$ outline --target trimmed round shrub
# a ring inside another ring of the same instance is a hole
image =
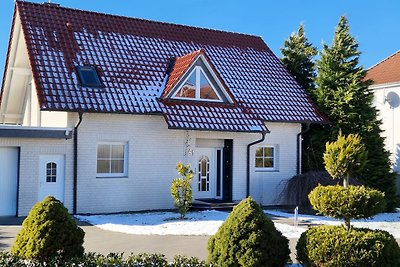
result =
[[[84,251],[83,245],[84,237],[84,231],[78,227],[73,218],[69,215],[67,210],[59,200],[51,196],[47,196],[42,202],[38,202],[31,210],[28,216],[24,221],[21,229],[17,236],[11,251],[13,254],[25,259],[36,259],[42,261],[51,258],[58,257],[66,259],[76,256],[81,256]]]
[[[288,244],[288,239],[281,234],[275,227],[273,223],[264,213],[261,207],[253,200],[249,197],[241,201],[233,210],[214,236],[210,238],[208,245],[209,254],[208,259],[213,266],[274,267],[284,266],[289,260],[289,256],[290,252]]]
[[[378,213],[385,211],[386,207],[384,197],[384,193],[374,189],[367,188],[363,186],[353,186],[345,187],[338,185],[334,186],[317,186],[309,195],[309,199],[311,204],[314,209],[327,216],[335,218],[353,219],[368,218]]]
[[[385,267],[400,266],[400,249],[398,244],[392,235],[385,231],[379,230],[374,230],[359,228],[348,230],[341,226],[318,226],[309,229],[301,235],[296,246],[297,254],[297,260],[306,266],[341,267],[357,267],[361,266],[368,267]]]

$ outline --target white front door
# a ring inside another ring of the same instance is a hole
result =
[[[0,147],[0,216],[15,216],[17,212],[17,200],[18,178],[18,169],[19,153],[19,149],[14,147]]]
[[[195,154],[196,156],[196,173],[193,179],[193,193],[195,199],[222,199],[222,148],[196,148]]]
[[[65,159],[64,155],[41,155],[39,158],[39,193],[38,200],[42,201],[45,197],[50,195],[53,196],[62,202],[64,201],[64,179],[65,165],[64,163]]]
[[[214,170],[214,154],[215,148],[197,148],[196,151],[197,158],[196,175],[194,178],[194,182],[193,184],[194,188],[195,198],[203,199],[210,198],[214,197],[215,171]]]

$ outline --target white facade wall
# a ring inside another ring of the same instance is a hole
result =
[[[162,116],[158,115],[128,115],[106,114],[84,114],[82,123],[79,127],[78,156],[78,194],[77,213],[107,213],[138,210],[165,209],[173,208],[173,202],[169,192],[172,179],[178,176],[174,166],[179,161],[191,164],[194,169],[197,163],[197,157],[195,143],[196,138],[209,139],[233,139],[233,200],[238,201],[246,197],[246,152],[248,144],[261,138],[261,134],[212,132],[169,130]],[[275,145],[278,151],[277,166],[276,171],[254,171],[254,161],[255,145],[251,151],[251,194],[256,200],[265,205],[276,204],[276,198],[282,188],[282,180],[291,178],[296,173],[296,137],[301,128],[299,124],[277,123],[267,123],[271,133],[266,135],[266,140],[259,145]],[[116,178],[96,178],[97,154],[97,144],[101,142],[123,142],[128,144],[128,177]],[[193,156],[184,156],[188,133],[192,142]],[[69,114],[70,127],[77,122],[77,114]]]
[[[183,161],[183,141],[184,131],[177,131],[169,130],[162,116],[103,114],[84,114],[82,122],[78,130],[78,190],[77,213],[107,213],[124,211],[172,208],[172,203],[170,193],[171,180],[177,176],[175,168],[176,161]],[[98,142],[124,142],[128,144],[128,176],[121,178],[96,178],[97,154],[97,146]],[[77,122],[76,115],[72,115],[71,121]]]
[[[400,96],[400,84],[399,83],[395,84],[387,84],[371,86],[374,92],[374,103],[379,112],[379,118],[382,122],[382,128],[383,132],[382,135],[385,139],[385,144],[386,148],[391,154],[391,159],[393,170],[400,173],[400,108],[399,103],[392,103],[392,106],[389,102],[394,100],[388,101],[387,97],[390,92],[393,92]],[[398,175],[397,184],[397,188],[398,195],[400,192],[400,178]]]
[[[65,155],[65,177],[64,200],[64,204],[69,211],[72,212],[72,198],[73,174],[73,145],[72,140],[68,140],[21,138],[0,138],[0,147],[16,147],[20,148],[19,184],[18,193],[18,216],[26,216],[34,204],[41,199],[38,199],[39,189],[39,156],[52,154]]]

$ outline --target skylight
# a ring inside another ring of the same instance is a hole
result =
[[[94,66],[76,66],[76,67],[80,81],[82,86],[89,87],[101,87],[102,85],[99,78],[98,74]]]
[[[183,83],[179,90],[177,90],[173,97],[174,98],[192,100],[199,100],[223,102],[221,98],[208,78],[205,74],[200,66],[196,66],[185,81]]]

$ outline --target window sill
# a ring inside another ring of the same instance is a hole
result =
[[[96,176],[96,179],[118,179],[123,178],[121,179],[126,179],[129,177],[126,175],[122,175],[120,176]]]
[[[277,173],[281,171],[274,169],[255,169],[255,172],[272,172],[273,174],[273,172]]]

